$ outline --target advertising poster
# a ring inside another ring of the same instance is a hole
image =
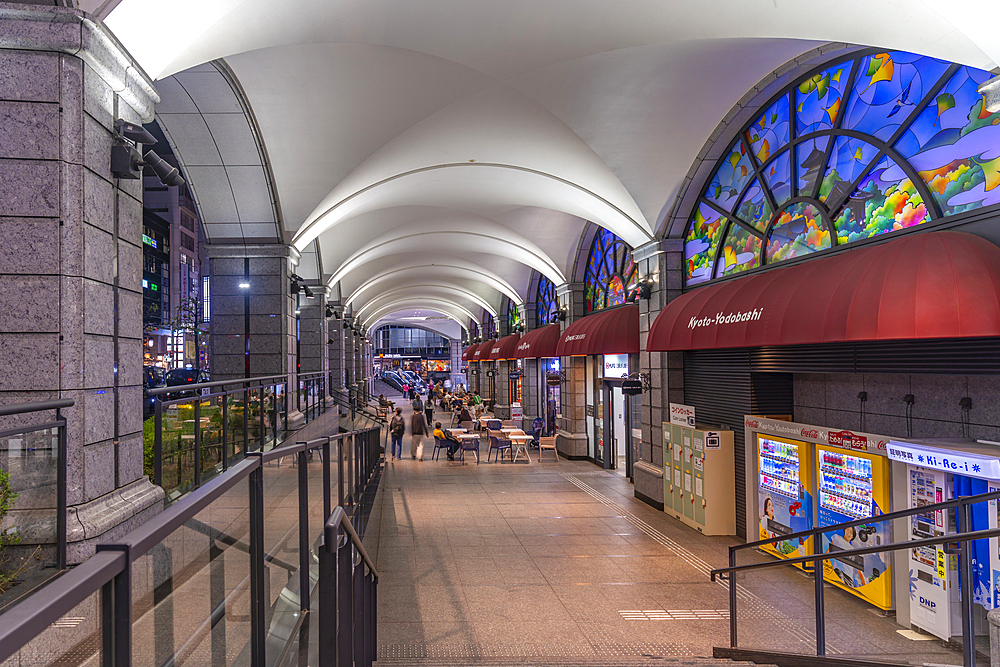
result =
[[[812,528],[812,498],[808,491],[810,484],[809,448],[805,443],[757,434],[759,486],[758,500],[759,539],[778,538]],[[780,540],[761,546],[763,550],[780,557],[790,558],[809,555],[811,547],[809,538]]]
[[[889,500],[886,458],[819,446],[817,450],[818,525],[823,526],[870,518],[874,519],[885,513]],[[878,553],[859,556],[850,556],[824,561],[824,578],[835,585],[848,590],[883,609],[891,608],[891,577],[889,573],[889,554]],[[835,532],[823,533],[820,537],[820,548],[825,554],[891,543],[889,528],[886,522],[874,521]]]

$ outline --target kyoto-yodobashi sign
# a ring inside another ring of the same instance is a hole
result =
[[[698,317],[691,317],[688,324],[688,329],[695,329],[703,327],[713,326],[759,320],[764,311],[763,307],[749,311],[745,311],[733,313],[718,313],[714,316]]]

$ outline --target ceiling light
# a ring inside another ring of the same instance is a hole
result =
[[[249,289],[251,285],[247,282],[242,282],[239,284],[239,288],[244,289]]]

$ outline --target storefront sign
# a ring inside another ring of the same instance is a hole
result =
[[[696,423],[695,418],[695,408],[681,404],[669,403],[670,415],[670,423],[676,425],[688,427],[694,427]]]
[[[619,378],[628,376],[628,354],[619,354],[617,355],[604,355],[604,370],[603,377],[608,378]]]
[[[523,420],[523,410],[522,406],[519,402],[515,402],[511,404],[511,420],[515,421],[519,421]]]
[[[890,441],[886,450],[890,459],[937,470],[993,480],[1000,480],[1000,462],[997,458],[965,452],[959,452],[899,441]]]
[[[592,405],[587,405],[586,408],[586,413],[588,417],[594,417],[595,415],[595,407]]]
[[[551,373],[546,375],[546,384],[549,386],[559,386],[561,383],[561,376],[557,373]]]
[[[856,433],[846,430],[830,430],[823,427],[747,415],[745,419],[745,427],[749,430],[829,445],[849,450],[862,451],[885,456],[889,437],[863,433]]]
[[[521,377],[521,371],[519,370],[515,371],[509,372],[508,376],[510,380],[516,380]]]

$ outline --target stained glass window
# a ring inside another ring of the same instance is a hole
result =
[[[517,305],[512,301],[508,302],[507,317],[507,329],[509,335],[519,331],[522,321],[521,312]]]
[[[538,327],[549,324],[553,322],[553,314],[559,309],[556,292],[556,287],[554,283],[542,274],[539,279],[536,295],[536,324]]]
[[[761,110],[719,160],[696,205],[684,236],[686,285],[690,285],[896,231],[1000,202],[1000,114],[987,111],[978,87],[992,76],[987,72],[910,53],[869,51],[825,65],[789,85]],[[588,287],[588,305],[607,297],[615,268],[592,254],[593,287]]]
[[[585,305],[587,313],[625,303],[628,288],[636,279],[636,266],[632,258],[631,250],[622,240],[606,229],[600,229],[596,235],[589,255],[585,276]]]

